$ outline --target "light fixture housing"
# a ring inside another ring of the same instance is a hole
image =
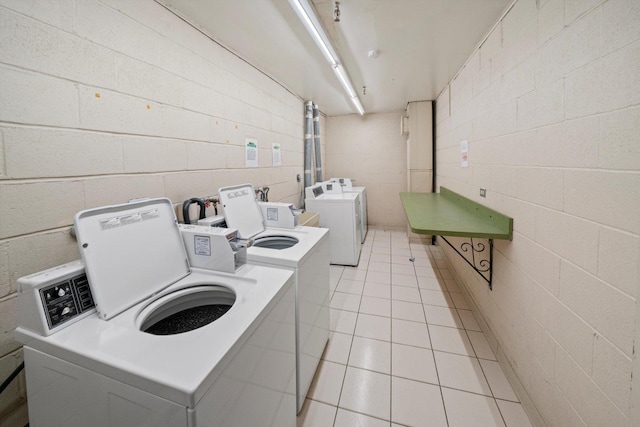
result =
[[[357,95],[357,93],[348,75],[337,54],[318,19],[312,6],[308,0],[289,0],[289,2],[309,33],[332,68],[338,79],[348,95],[352,103],[356,108],[359,114],[363,115],[365,111]]]

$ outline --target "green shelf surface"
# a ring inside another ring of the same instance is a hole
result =
[[[512,240],[513,230],[513,219],[445,188],[441,186],[440,193],[414,193],[404,192],[399,194],[412,232],[419,234],[466,237],[471,237]]]

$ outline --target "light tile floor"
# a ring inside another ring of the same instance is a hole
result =
[[[298,417],[298,427],[457,426],[491,427],[495,426],[518,427],[532,426],[528,418],[506,378],[465,299],[447,267],[437,246],[409,243],[405,232],[370,229],[363,247],[358,267],[331,266],[331,336],[302,411]]]

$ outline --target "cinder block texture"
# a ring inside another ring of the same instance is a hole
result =
[[[631,358],[621,352],[612,344],[605,339],[600,335],[596,335],[594,342],[594,355],[593,380],[600,386],[603,391],[612,401],[621,412],[628,416],[630,408],[631,382],[631,378],[629,374],[632,362]]]
[[[52,267],[76,260],[80,258],[78,247],[76,240],[70,235],[69,229],[28,235],[8,241],[10,273],[10,282],[12,288],[15,292],[17,280],[21,277]]]
[[[598,251],[598,277],[608,283],[616,287],[623,292],[634,298],[638,298],[637,289],[640,282],[639,271],[637,263],[640,258],[640,238],[636,235],[622,232],[603,226],[600,230]]]
[[[540,1],[540,7],[538,13],[538,28],[537,32],[538,40],[538,46],[543,45],[550,39],[564,29],[564,0],[548,0],[545,2]]]
[[[636,234],[640,234],[640,222],[634,213],[640,212],[640,194],[637,190],[640,186],[640,173],[622,173],[596,170],[592,171],[576,170],[568,170],[564,172],[565,204],[565,212],[586,219]]]
[[[562,262],[561,269],[560,300],[565,304],[578,316],[608,339],[631,358],[633,348],[634,315],[635,303],[633,298],[623,294],[615,288],[599,280],[595,277],[567,262]]]
[[[640,146],[637,139],[640,132],[640,108],[634,107],[628,109],[620,110],[600,116],[600,133],[598,136],[599,143],[598,152],[598,167],[608,169],[634,170],[640,162]]]
[[[594,223],[552,210],[544,209],[538,209],[536,219],[536,241],[549,250],[595,274],[597,270],[599,227]]]
[[[577,70],[598,59],[602,54],[602,14],[600,9],[582,17],[571,25],[567,26],[558,34],[539,47],[535,54],[536,66],[536,85],[546,85],[559,79],[573,71]]]
[[[43,125],[76,128],[79,123],[79,112],[78,91],[76,85],[68,81],[44,75],[40,75],[25,71],[6,67],[0,64],[0,73],[2,77],[0,81],[0,97],[3,101],[0,105],[0,121],[27,124],[37,123]]]
[[[7,173],[6,170],[6,159],[5,150],[4,135],[4,131],[1,127],[0,130],[0,179],[1,179],[5,178]]]
[[[566,114],[568,118],[581,117],[610,111],[640,104],[640,41],[612,53],[569,74],[566,83]],[[603,75],[608,77],[603,79]]]
[[[4,9],[0,17],[0,35],[3,41],[3,48],[0,54],[0,62],[20,68],[72,81],[81,81],[85,83],[103,87],[116,88],[116,65],[118,55],[114,52],[90,41],[73,35],[72,28],[58,27],[49,25],[21,14]],[[44,9],[49,7],[43,3],[62,3],[60,2],[39,2],[37,7],[31,9]],[[17,7],[19,2],[14,2],[10,7]],[[68,16],[73,17],[73,10],[71,9]],[[73,7],[73,2],[68,4]]]
[[[0,354],[5,355],[14,350],[18,347],[13,338],[13,331],[17,325],[16,303],[15,298],[8,298],[6,299],[0,300]]]
[[[44,181],[31,183],[0,183],[0,229],[0,238],[8,238],[44,230],[68,226],[72,225],[74,214],[84,207],[82,183],[78,181]]]
[[[637,25],[640,20],[640,3],[632,0],[610,0],[603,3],[603,19],[607,26],[607,31],[603,34],[604,40],[604,45],[607,46],[608,51],[612,52],[622,47],[632,43],[640,39],[640,26]]]
[[[558,351],[556,359],[556,373],[558,386],[571,404],[582,417],[587,421],[588,425],[613,425],[620,426],[629,425],[628,419],[624,415],[592,380],[587,372],[582,369],[564,351]]]
[[[12,179],[57,178],[76,176],[115,174],[123,172],[123,144],[124,136],[117,137],[100,133],[72,130],[26,127],[1,127],[5,142],[7,176]]]
[[[2,298],[9,294],[11,290],[9,276],[9,266],[8,247],[7,243],[0,243],[0,298]]]
[[[436,182],[514,218],[514,240],[494,243],[493,292],[485,289],[476,274],[451,251],[444,251],[487,325],[510,369],[532,402],[531,408],[549,425],[632,425],[630,379],[634,373],[631,361],[636,330],[640,251],[640,145],[638,141],[640,112],[640,2],[627,0],[518,0],[436,100],[436,110],[449,113],[436,124]],[[459,141],[470,141],[469,169],[459,167]],[[477,188],[485,188],[491,197],[479,198]],[[471,95],[466,85],[472,81]]]

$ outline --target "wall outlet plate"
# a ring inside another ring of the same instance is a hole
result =
[[[486,197],[486,189],[482,188],[480,188],[480,196],[482,197]]]

